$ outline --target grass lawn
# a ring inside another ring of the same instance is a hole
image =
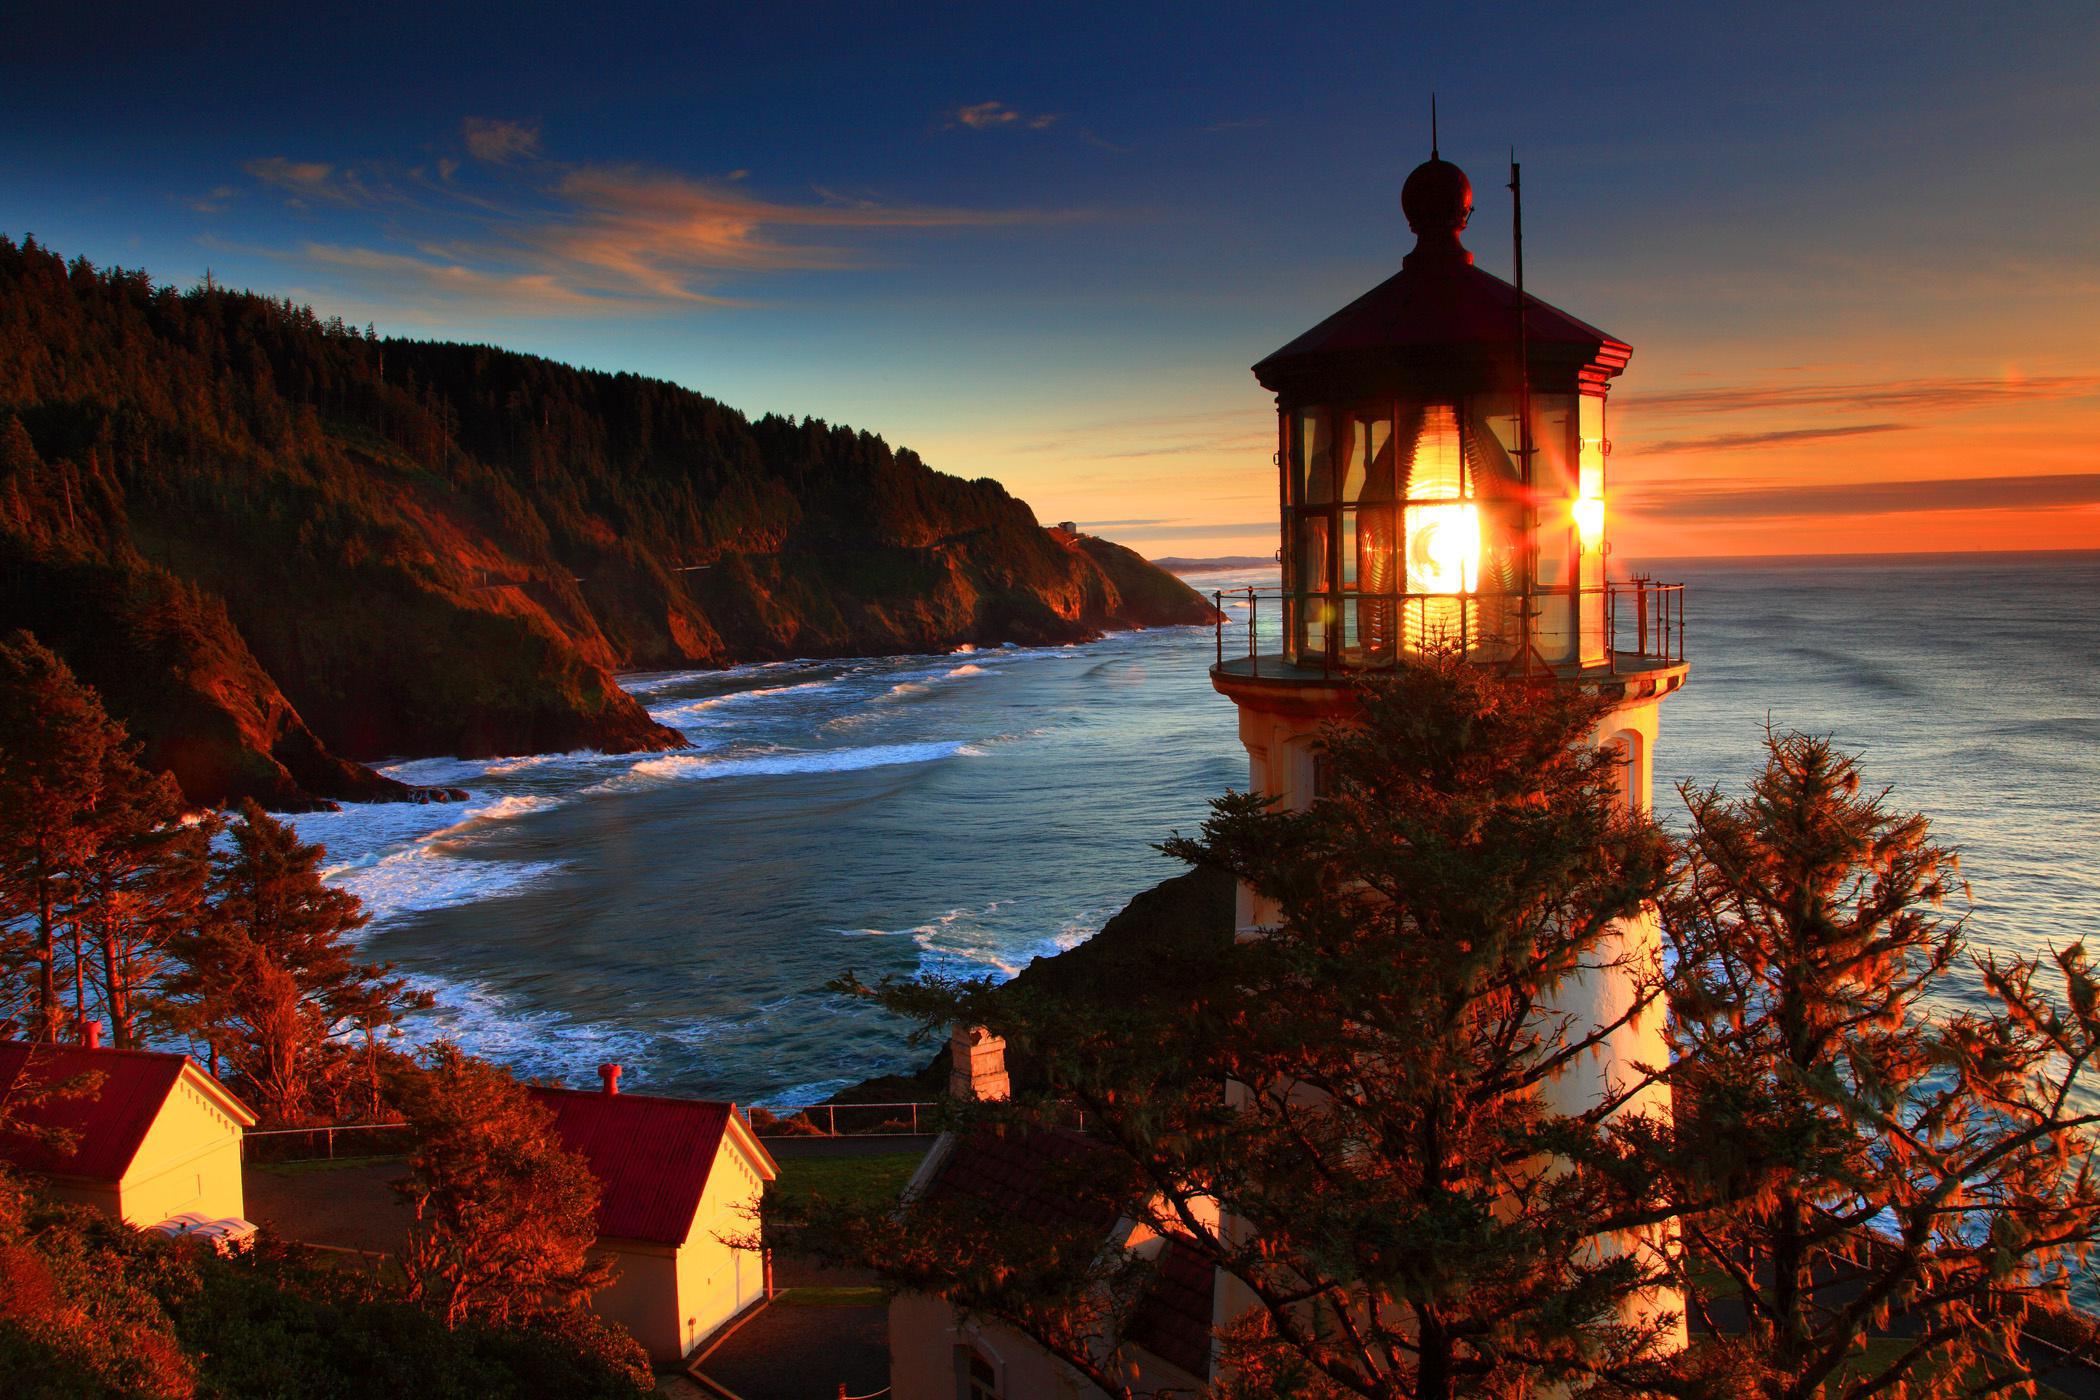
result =
[[[785,1289],[776,1296],[775,1305],[826,1307],[858,1307],[881,1306],[887,1301],[884,1290],[878,1286],[802,1286]]]
[[[251,1172],[266,1172],[283,1176],[294,1176],[370,1165],[380,1163],[406,1163],[406,1157],[398,1154],[365,1155],[279,1162],[244,1162],[243,1170]]]
[[[876,1207],[895,1201],[922,1160],[923,1153],[915,1151],[881,1155],[790,1158],[780,1162],[780,1178],[768,1186],[765,1201],[768,1211],[792,1211],[816,1196],[860,1207]]]

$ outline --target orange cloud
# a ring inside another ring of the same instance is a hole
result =
[[[2100,395],[2100,375],[2073,375],[1929,378],[1873,383],[1775,384],[1624,394],[1613,399],[1633,411],[1671,414],[1699,414],[1813,408],[1954,411],[2027,400],[2079,398]]]
[[[439,160],[434,177],[422,165],[402,170],[371,162],[353,168],[274,157],[250,161],[245,170],[294,204],[387,205],[395,217],[386,234],[410,245],[416,254],[312,242],[281,256],[354,273],[379,292],[391,283],[412,299],[438,294],[501,314],[542,310],[557,314],[743,303],[711,289],[734,275],[852,268],[870,261],[858,242],[875,233],[1002,227],[1076,216],[1025,210],[978,210],[885,202],[819,190],[807,204],[768,199],[743,187],[635,167],[562,164],[541,158],[538,126],[512,121],[469,117],[460,127],[466,147],[479,163],[472,180],[456,161]]]
[[[339,179],[332,164],[310,161],[298,161],[279,156],[250,160],[243,167],[244,171],[257,180],[290,196],[294,203],[313,201],[335,204],[361,203],[367,196],[355,173],[346,172]]]
[[[1045,130],[1061,119],[1059,114],[1026,115],[997,100],[956,107],[950,115],[948,129],[959,127],[975,130],[984,130],[1015,127],[1036,131]]]
[[[915,205],[893,205],[832,195],[813,205],[777,202],[691,178],[630,168],[579,167],[566,173],[554,191],[569,211],[510,227],[505,234],[544,260],[552,271],[596,286],[680,301],[713,301],[693,286],[730,272],[843,269],[864,263],[861,254],[834,241],[816,242],[784,235],[785,230],[809,230],[838,235],[887,230],[926,230],[1003,227],[1052,217],[1023,211],[986,211]]]
[[[479,160],[494,164],[505,164],[517,159],[534,157],[539,154],[540,132],[538,125],[505,120],[469,117],[462,121],[461,134],[469,153]]]
[[[1949,511],[2032,510],[2100,505],[2100,473],[2049,474],[1795,484],[1725,485],[1678,485],[1634,494],[1628,508],[1650,518],[1733,521],[1803,516],[1871,516]]]
[[[346,271],[356,280],[423,304],[434,302],[471,304],[475,309],[500,314],[612,314],[630,309],[622,301],[577,291],[545,273],[500,274],[488,272],[448,260],[423,258],[354,247],[307,243],[291,254],[273,254],[316,266]]]

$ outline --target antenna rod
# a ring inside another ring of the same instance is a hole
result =
[[[1437,108],[1436,95],[1433,90],[1431,97],[1432,121],[1432,159],[1440,159],[1437,129]]]
[[[1519,455],[1524,484],[1528,487],[1532,482],[1532,457],[1527,302],[1524,287],[1523,243],[1520,164],[1515,160],[1513,146],[1511,151],[1509,188],[1512,194],[1514,286],[1516,291],[1517,321],[1519,416]]]
[[[1510,188],[1512,199],[1513,273],[1516,293],[1517,401],[1519,423],[1517,456],[1524,490],[1526,523],[1525,537],[1536,541],[1539,512],[1534,484],[1531,388],[1529,368],[1527,303],[1524,285],[1520,166],[1510,149]],[[1535,650],[1532,633],[1537,607],[1535,600],[1537,561],[1535,549],[1523,564],[1522,583],[1525,598],[1521,613],[1525,632],[1522,642],[1524,670],[1529,674]]]

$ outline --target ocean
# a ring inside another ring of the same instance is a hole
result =
[[[1232,706],[1209,686],[1210,628],[1120,633],[1090,645],[803,662],[624,677],[623,684],[693,747],[664,755],[555,754],[490,761],[417,759],[385,768],[406,782],[467,787],[464,806],[363,806],[297,818],[301,834],[328,847],[328,878],[367,902],[366,953],[393,962],[438,998],[410,1034],[447,1036],[522,1073],[588,1084],[601,1060],[623,1062],[629,1086],[775,1105],[808,1103],[867,1076],[923,1062],[897,1021],[824,985],[849,968],[865,979],[923,971],[1002,976],[1085,939],[1132,896],[1178,870],[1152,844],[1201,823],[1208,798],[1247,779]],[[1679,780],[1737,790],[1759,765],[1765,725],[1827,733],[1863,756],[1865,776],[1963,850],[1975,946],[2038,956],[2100,925],[2100,553],[1759,562],[1643,561],[1644,570],[1687,583],[1689,685],[1665,703],[1656,759],[1658,815],[1672,820]],[[1230,571],[1189,578],[1206,591],[1275,579]],[[1964,977],[1948,1005],[1976,993]]]

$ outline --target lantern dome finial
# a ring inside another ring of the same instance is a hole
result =
[[[1458,237],[1469,221],[1472,210],[1472,189],[1469,179],[1459,167],[1434,155],[1408,175],[1401,193],[1401,205],[1409,227],[1417,234],[1417,245],[1411,257],[1422,253],[1463,255],[1469,263],[1472,257],[1461,246]]]

